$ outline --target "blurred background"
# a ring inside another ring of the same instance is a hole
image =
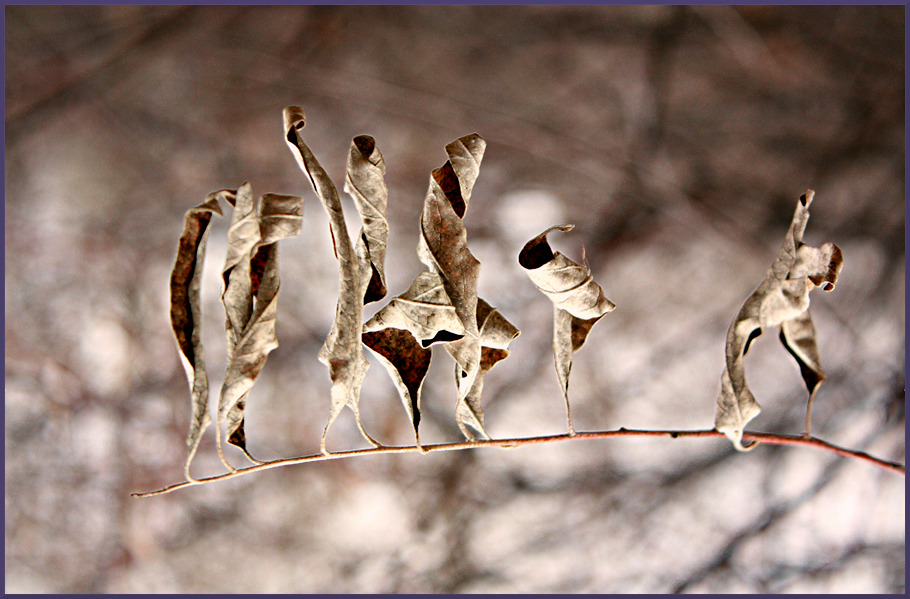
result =
[[[303,232],[280,246],[279,342],[247,404],[247,432],[251,453],[265,459],[317,453],[328,410],[329,377],[315,357],[333,321],[338,274],[324,213],[282,139],[281,108],[296,103],[307,111],[305,138],[340,190],[351,137],[373,134],[388,166],[390,245],[386,266],[391,297],[402,293],[421,268],[415,252],[419,217],[430,171],[445,162],[444,144],[475,131],[489,142],[465,222],[472,251],[483,262],[479,294],[522,330],[510,357],[485,377],[485,423],[494,438],[563,433],[566,417],[551,358],[551,307],[516,263],[522,244],[551,224],[576,223],[573,233],[551,235],[552,246],[578,261],[584,251],[597,280],[618,308],[599,322],[575,360],[570,389],[576,429],[712,428],[728,325],[778,253],[800,193],[817,190],[805,242],[839,244],[847,261],[835,292],[811,295],[826,381],[815,399],[813,434],[902,464],[905,458],[904,7],[482,7],[6,6],[5,127],[5,567],[7,592],[383,592],[794,592],[905,592],[905,479],[867,464],[803,448],[762,447],[742,455],[721,439],[621,439],[420,455],[366,457],[278,469],[141,501],[128,495],[181,481],[190,410],[189,393],[168,320],[168,280],[185,212],[214,190],[251,181],[254,191],[305,195]],[[764,409],[750,430],[802,434],[806,395],[799,370],[772,330],[753,344],[746,362],[749,384]],[[225,366],[220,280],[228,219],[218,218],[212,231],[202,293],[207,366],[215,398]],[[413,442],[408,419],[382,366],[372,360],[361,402],[366,429],[388,445]],[[438,348],[424,391],[424,442],[458,441],[452,361]],[[327,446],[338,451],[364,446],[349,410],[332,427]],[[210,428],[192,468],[197,477],[221,473]],[[358,225],[352,202],[344,197],[351,231]]]

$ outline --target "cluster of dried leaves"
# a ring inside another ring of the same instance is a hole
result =
[[[392,299],[364,324],[363,307],[386,296],[384,261],[389,227],[386,212],[388,198],[383,157],[373,138],[366,135],[353,138],[346,168],[344,191],[352,197],[363,224],[354,244],[349,237],[336,187],[302,138],[305,116],[299,106],[284,109],[285,140],[328,215],[333,246],[340,270],[338,301],[333,325],[318,357],[327,366],[332,383],[328,422],[320,442],[324,454],[327,432],[345,406],[352,409],[364,438],[374,446],[381,446],[364,429],[359,410],[361,388],[369,363],[364,354],[364,345],[376,354],[394,381],[419,446],[421,388],[430,364],[433,344],[442,344],[455,362],[456,422],[467,439],[487,438],[481,401],[484,374],[509,355],[509,346],[520,330],[476,293],[481,264],[469,251],[464,220],[485,148],[485,140],[473,133],[446,145],[447,162],[432,171],[421,217],[417,254],[425,268],[404,293]],[[278,341],[275,333],[276,303],[279,288],[277,241],[300,232],[303,197],[266,194],[255,204],[248,182],[236,190],[213,191],[202,204],[188,211],[171,280],[171,321],[191,386],[193,413],[184,475],[191,481],[189,467],[209,420],[208,385],[200,333],[200,282],[211,215],[221,213],[220,198],[234,207],[223,277],[228,363],[217,411],[219,455],[231,471],[221,449],[220,430],[226,425],[225,441],[241,449],[253,463],[261,463],[247,452],[243,418],[249,392]],[[572,353],[581,347],[592,325],[613,307],[587,269],[550,250],[545,238],[549,230],[527,243],[519,260],[532,280],[554,303],[554,349],[557,371],[565,393],[568,416],[568,382]],[[567,232],[572,225],[555,227]]]
[[[285,141],[328,215],[332,242],[339,265],[339,291],[334,323],[317,357],[327,366],[332,383],[329,416],[320,444],[325,454],[328,430],[345,407],[350,408],[365,439],[377,448],[381,445],[367,433],[360,418],[359,399],[368,365],[364,345],[379,358],[395,385],[420,448],[419,429],[422,386],[432,358],[431,346],[440,343],[455,362],[456,422],[467,440],[487,439],[481,400],[484,374],[509,355],[509,346],[520,330],[476,293],[481,264],[469,251],[464,218],[487,144],[475,133],[446,145],[447,162],[432,172],[422,211],[417,255],[425,267],[407,289],[363,323],[363,307],[386,296],[384,261],[389,231],[384,159],[372,136],[356,136],[351,142],[343,190],[353,198],[363,225],[352,244],[336,187],[302,138],[305,116],[299,106],[284,109]],[[217,410],[218,452],[226,467],[235,472],[222,453],[220,431],[225,429],[225,442],[240,448],[253,463],[261,463],[247,452],[243,418],[248,396],[271,351],[278,346],[275,330],[279,284],[277,242],[301,232],[303,197],[265,194],[255,203],[250,184],[245,183],[236,190],[218,190],[187,212],[171,280],[171,321],[191,387],[192,413],[184,475],[192,482],[189,468],[203,434],[209,424],[208,385],[199,327],[201,322],[200,283],[212,214],[221,214],[220,199],[234,207],[222,277],[228,362]],[[780,326],[783,344],[797,360],[810,393],[807,415],[807,435],[812,398],[824,377],[809,311],[809,292],[816,287],[831,291],[843,264],[840,250],[830,242],[816,249],[801,242],[814,192],[802,196],[782,249],[764,281],[747,300],[729,328],[721,392],[717,402],[715,426],[741,451],[744,426],[761,411],[746,384],[743,358],[751,342],[767,326]],[[583,255],[581,265],[552,250],[546,236],[554,230],[569,232],[574,225],[555,225],[527,242],[517,259],[535,286],[554,303],[553,348],[557,375],[565,398],[569,436],[574,434],[568,392],[572,358],[599,319],[616,307],[593,279]]]

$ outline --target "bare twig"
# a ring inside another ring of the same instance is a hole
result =
[[[638,430],[621,428],[613,431],[577,432],[573,435],[569,434],[523,438],[485,440],[417,446],[386,446],[332,453],[280,459],[219,475],[175,484],[158,490],[142,493],[131,493],[133,497],[149,497],[165,494],[186,487],[229,479],[269,469],[306,463],[366,455],[412,453],[425,453],[494,447],[507,448],[562,441],[603,439],[619,437],[660,437],[683,438],[706,437],[723,438],[724,434],[714,430]],[[769,433],[745,432],[742,440],[772,445],[789,445],[810,447],[848,458],[863,460],[886,470],[905,475],[904,465],[874,457],[864,452],[840,447],[818,438]]]

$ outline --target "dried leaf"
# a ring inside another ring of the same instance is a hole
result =
[[[187,373],[191,394],[192,415],[190,429],[187,439],[188,453],[185,463],[185,475],[188,480],[193,480],[188,472],[202,435],[211,421],[208,409],[208,382],[204,364],[204,351],[200,332],[201,315],[200,288],[207,240],[212,214],[222,214],[217,197],[226,191],[222,190],[209,195],[204,202],[186,212],[184,228],[178,243],[178,250],[170,280],[170,314],[172,327],[180,352],[182,362]]]
[[[334,184],[300,136],[306,120],[300,107],[287,107],[284,111],[286,141],[300,167],[308,177],[328,216],[335,254],[339,262],[339,297],[333,326],[319,354],[319,360],[328,366],[332,385],[329,419],[321,441],[323,453],[328,430],[346,404],[353,410],[362,435],[374,446],[380,445],[364,431],[359,414],[359,398],[365,374],[369,366],[361,346],[362,312],[371,281],[378,280],[370,294],[371,300],[378,299],[384,291],[382,264],[388,227],[384,216],[385,186],[379,180],[384,172],[384,163],[371,138],[361,137],[353,139],[345,188],[353,195],[365,223],[356,245],[352,246],[345,224],[342,207]]]
[[[457,358],[469,388],[479,371],[481,349],[476,318],[477,304],[477,286],[481,264],[468,249],[466,229],[463,220],[485,148],[485,142],[479,135],[473,134],[455,140],[446,146],[448,160],[444,165],[432,172],[421,218],[421,235],[418,245],[418,256],[431,272],[437,273],[441,278],[444,290],[464,329],[467,339]],[[464,398],[459,392],[459,402]]]
[[[377,301],[385,297],[387,292],[385,283],[384,264],[389,227],[386,215],[388,194],[384,179],[386,171],[384,160],[372,136],[361,135],[353,139],[348,158],[344,191],[354,199],[356,207],[363,223],[360,235],[368,254],[371,276],[364,298],[365,304]]]
[[[418,426],[420,419],[420,391],[431,361],[431,351],[427,348],[433,343],[450,341],[464,337],[464,327],[445,291],[441,277],[437,273],[422,271],[406,292],[392,300],[364,324],[363,342],[378,356],[392,379],[415,431],[415,437],[419,446]]]
[[[554,230],[569,232],[575,225],[557,225],[549,228],[527,243],[519,254],[519,262],[537,288],[554,303],[554,334],[553,345],[556,370],[566,403],[569,434],[575,434],[571,419],[568,391],[573,354],[582,347],[592,327],[601,317],[615,308],[614,304],[606,298],[601,287],[594,281],[587,264],[579,265],[558,252],[554,253],[547,242],[547,234]]]
[[[446,344],[446,349],[456,361],[456,382],[459,397],[456,409],[456,421],[465,437],[473,441],[474,437],[469,427],[484,438],[490,439],[483,426],[483,413],[481,399],[483,384],[483,376],[497,363],[509,355],[508,347],[512,340],[520,334],[519,330],[483,299],[478,299],[476,316],[481,348],[481,353],[478,374],[469,385],[467,374],[460,366],[468,360],[460,354],[463,350],[474,351],[467,337]]]
[[[244,423],[244,412],[250,390],[264,367],[269,353],[278,346],[275,325],[279,287],[278,258],[277,241],[299,234],[301,227],[303,198],[296,196],[265,194],[260,198],[258,217],[253,207],[252,193],[250,185],[246,183],[239,188],[235,197],[228,196],[227,200],[236,206],[228,236],[228,250],[223,274],[224,290],[222,297],[226,313],[226,328],[228,347],[228,362],[219,404],[218,417],[219,431],[223,420],[227,422],[226,441],[244,451],[248,458],[258,463],[246,450]]]
[[[810,402],[807,408],[807,435],[812,397],[825,376],[820,363],[814,329],[809,312],[809,292],[817,287],[825,291],[832,291],[843,265],[842,251],[834,244],[827,243],[818,248],[802,244],[802,238],[809,216],[809,208],[815,193],[809,189],[799,200],[793,219],[779,254],[769,270],[765,279],[745,302],[728,330],[726,344],[726,364],[716,408],[715,428],[726,435],[738,450],[745,450],[753,446],[743,447],[741,441],[746,424],[760,413],[761,409],[748,387],[745,378],[744,357],[752,340],[761,334],[764,327],[781,326],[780,339],[797,361],[810,395]]]
[[[415,431],[415,437],[419,446],[420,390],[432,356],[428,347],[434,343],[444,343],[456,362],[457,393],[456,420],[467,438],[474,439],[466,425],[485,436],[480,398],[483,374],[509,353],[505,349],[519,331],[476,295],[480,264],[467,248],[467,235],[463,220],[484,153],[485,141],[474,134],[457,139],[446,146],[448,161],[432,172],[421,218],[421,235],[418,246],[418,256],[429,269],[419,274],[405,294],[393,299],[364,325],[364,343],[379,356],[395,384]]]

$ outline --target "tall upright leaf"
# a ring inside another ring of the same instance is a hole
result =
[[[519,331],[476,295],[480,264],[468,249],[466,229],[463,220],[479,171],[486,144],[480,136],[473,134],[455,140],[446,146],[447,162],[432,172],[420,222],[421,234],[418,244],[418,256],[428,269],[420,273],[405,293],[393,299],[364,325],[364,343],[377,354],[395,384],[414,429],[416,441],[419,446],[420,393],[431,359],[430,344],[443,343],[456,362],[456,420],[465,437],[473,439],[472,429],[485,437],[480,396],[482,375],[509,353],[504,349]]]
[[[184,228],[179,239],[177,253],[170,279],[170,317],[173,331],[180,352],[181,360],[187,374],[191,395],[191,424],[187,439],[188,453],[184,467],[185,475],[188,480],[193,480],[188,471],[203,434],[211,421],[208,409],[209,388],[204,362],[204,350],[201,338],[201,310],[200,291],[207,239],[209,234],[212,214],[222,214],[217,197],[230,191],[222,190],[208,195],[204,202],[186,212],[184,222]]]
[[[385,295],[382,264],[388,228],[385,218],[386,189],[382,178],[385,171],[384,161],[371,137],[361,136],[354,139],[349,157],[345,188],[353,196],[364,221],[357,243],[352,245],[345,224],[342,207],[334,184],[301,137],[306,118],[301,108],[292,106],[284,109],[284,123],[287,143],[302,170],[308,177],[328,216],[334,251],[339,263],[339,296],[333,326],[319,354],[319,360],[328,367],[332,385],[329,418],[321,440],[322,451],[326,452],[325,444],[328,430],[346,404],[354,412],[360,432],[374,446],[380,445],[368,435],[362,425],[359,409],[359,400],[364,377],[369,366],[361,344],[363,306],[367,295],[372,302]]]
[[[728,330],[725,351],[725,366],[715,413],[715,428],[726,435],[737,449],[743,451],[755,446],[744,447],[741,442],[746,424],[760,413],[761,408],[748,387],[745,376],[744,358],[752,341],[761,334],[764,327],[781,326],[780,340],[797,361],[810,395],[807,407],[806,434],[810,434],[809,428],[812,402],[819,386],[825,377],[820,363],[813,324],[808,312],[810,303],[809,292],[816,288],[832,291],[843,266],[843,257],[840,249],[830,241],[817,248],[803,244],[802,239],[809,216],[809,209],[814,197],[814,191],[810,189],[800,197],[790,226],[778,256],[768,271],[765,279],[744,303]]]
[[[269,353],[278,346],[275,325],[277,314],[277,298],[280,286],[278,266],[278,240],[298,235],[301,229],[303,197],[264,193],[259,202],[258,215],[254,209],[250,184],[246,183],[239,188],[235,197],[227,196],[228,201],[236,205],[228,235],[228,249],[223,274],[224,290],[222,297],[226,312],[227,366],[219,403],[218,424],[220,431],[222,421],[227,421],[226,441],[242,450],[250,460],[260,463],[247,452],[244,422],[244,413],[250,390],[264,367]],[[225,465],[232,468],[221,455]]]

